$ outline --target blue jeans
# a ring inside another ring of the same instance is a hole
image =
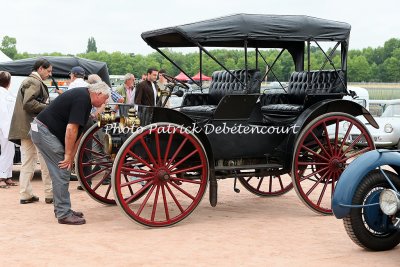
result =
[[[68,190],[70,178],[70,171],[66,169],[60,169],[57,164],[64,159],[65,149],[63,145],[56,136],[53,135],[45,125],[36,119],[32,122],[37,125],[38,132],[31,129],[30,133],[32,141],[41,152],[48,168],[52,181],[54,204],[54,211],[57,218],[60,219],[66,218],[72,214],[71,207],[70,194]]]

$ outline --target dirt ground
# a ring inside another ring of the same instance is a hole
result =
[[[54,217],[53,206],[44,203],[43,187],[39,178],[33,180],[34,192],[41,198],[39,203],[19,205],[18,186],[0,190],[1,205],[0,214],[0,266],[129,266],[312,266],[399,266],[400,246],[391,251],[378,253],[365,251],[357,246],[348,238],[341,221],[331,216],[323,216],[315,214],[303,205],[293,190],[281,197],[267,198],[260,198],[248,192],[242,186],[239,194],[233,192],[233,180],[219,181],[219,203],[214,209],[209,205],[208,191],[198,207],[188,218],[172,227],[159,229],[148,229],[131,221],[115,206],[105,206],[92,200],[85,192],[76,190],[78,182],[71,182],[70,189],[73,209],[84,212],[87,224],[79,226],[59,225]]]

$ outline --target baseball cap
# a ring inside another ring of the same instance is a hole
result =
[[[70,73],[75,74],[77,74],[83,76],[85,75],[85,72],[83,68],[79,66],[76,66],[72,68],[70,72]]]

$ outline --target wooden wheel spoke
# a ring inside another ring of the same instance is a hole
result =
[[[111,190],[112,184],[111,186],[111,182],[108,186],[108,187],[105,194],[105,198],[109,198],[108,197]]]
[[[136,159],[143,164],[149,168],[154,171],[155,169],[145,161],[137,155],[131,151],[129,149],[127,152],[128,154]]]
[[[172,141],[174,135],[172,134],[170,134],[169,137],[165,153],[163,163],[164,166],[166,164],[169,152],[171,147]]]
[[[158,131],[155,131],[155,139],[156,147],[157,155],[158,165],[162,166],[161,165],[163,164],[161,158],[160,143]]]
[[[250,181],[253,177],[254,176],[250,176],[246,181],[248,184]]]
[[[143,170],[138,168],[133,168],[122,166],[121,169],[121,171],[127,171],[129,173],[133,172],[137,174],[137,173],[142,174],[144,174],[153,173],[147,170]]]
[[[184,211],[184,210],[180,203],[179,202],[176,198],[176,196],[174,195],[172,191],[168,185],[169,184],[165,184],[166,187],[169,193],[173,199],[175,203],[181,212],[182,214]]]
[[[311,165],[327,165],[330,163],[324,162],[298,162],[298,165],[306,166]]]
[[[272,175],[270,175],[269,180],[269,191],[267,192],[272,192],[272,187],[273,179]]]
[[[314,132],[311,131],[311,133],[314,139],[317,143],[318,145],[321,149],[325,155],[330,156],[331,156],[326,150],[325,148],[317,137],[314,133]]]
[[[174,183],[173,183],[170,181],[168,181],[168,184],[172,185],[174,187],[179,191],[188,197],[193,200],[196,198],[190,194]]]
[[[175,159],[176,157],[180,152],[187,141],[187,139],[188,141],[187,136],[182,142],[175,152],[171,159],[169,161],[167,165],[167,167],[171,167],[170,166]]]
[[[196,153],[197,153],[197,150],[195,150],[193,151],[187,155],[178,162],[177,163],[172,165],[172,168],[170,165],[170,169],[173,168],[177,168],[177,166],[178,166],[189,159],[191,157]]]
[[[128,185],[127,185],[131,195],[135,194],[134,193],[134,192],[130,184]],[[123,175],[126,182],[129,183],[127,175],[123,174],[125,175]],[[121,189],[122,187],[122,182],[121,184]]]
[[[369,151],[372,149],[369,147],[367,147],[353,154],[350,154],[352,155],[346,157],[344,153],[343,156],[343,158],[339,161],[343,162],[347,161],[349,159],[364,153]]]
[[[141,195],[141,193],[148,189],[148,188],[154,184],[154,180],[152,180],[145,184],[142,188],[132,195],[127,199],[125,200],[127,204],[129,204],[133,201],[137,199],[137,197]]]
[[[155,222],[154,221],[157,208],[158,198],[159,193],[160,185],[157,185],[157,188],[156,193],[154,199],[153,207],[151,215],[151,221]]]
[[[320,183],[327,175],[327,174],[331,172],[329,171],[325,172],[319,179],[317,179],[313,185],[306,193],[307,196],[309,196],[309,195]]]
[[[328,145],[331,155],[333,155],[334,152],[332,147],[331,144],[329,137],[329,135],[326,124],[327,123],[323,122],[323,131],[325,132],[325,136],[326,142]]]
[[[147,194],[142,203],[137,211],[137,215],[140,216],[140,215],[148,201],[154,190],[156,186],[154,186],[156,185],[152,186],[150,190]],[[158,186],[157,187],[158,189]]]
[[[92,137],[95,142],[101,147],[103,148],[104,146],[100,140],[96,137],[93,135]]]
[[[338,146],[338,138],[339,132],[338,134],[339,128],[339,121],[340,120],[336,119],[335,132],[335,141],[334,139],[335,148],[339,147]]]
[[[188,168],[175,170],[170,172],[171,176],[172,175],[188,172],[203,168],[203,165],[195,165],[197,166],[190,167]]]
[[[189,183],[194,184],[202,184],[202,182],[200,181],[187,179],[176,177],[172,177],[171,180],[173,181],[177,181]]]
[[[96,171],[84,177],[86,180],[93,178],[93,177],[102,172],[111,169],[109,168],[103,168],[101,169]],[[111,172],[112,171],[108,172],[111,173]]]
[[[352,126],[353,128],[353,124],[352,122],[349,126],[349,127],[346,132],[345,136],[344,136],[342,141],[341,144],[341,145],[338,150],[341,151],[341,147],[342,149],[344,145],[346,140],[347,140],[348,137],[350,133]]]
[[[163,184],[161,188],[162,190],[162,194],[164,206],[165,216],[167,221],[169,221],[170,220],[169,213],[168,205],[166,197],[166,194],[165,189]]]
[[[353,141],[342,154],[343,155],[344,155],[351,149],[355,146],[364,134],[362,133],[354,140]]]
[[[302,148],[303,148],[307,151],[316,156],[322,159],[327,162],[329,162],[329,159],[328,159],[324,157],[318,153],[307,147],[303,145],[302,144]]]
[[[281,189],[281,191],[284,187],[283,184],[282,179],[279,175],[278,177]]]
[[[261,178],[258,183],[257,188],[257,190],[259,190],[262,184],[264,177],[261,177]]]
[[[303,177],[301,177],[300,182],[301,182],[311,177],[311,176],[315,176],[313,175],[318,174],[324,171],[328,170],[329,167],[325,167],[321,169],[311,173],[312,174],[309,174]]]
[[[111,173],[111,171],[107,171],[109,172],[106,172],[100,180],[96,185],[96,186],[93,187],[93,190],[96,191],[104,181],[105,180],[108,178],[109,178],[109,176]]]
[[[127,182],[122,184],[121,182],[121,187],[129,186],[135,184],[143,182],[146,182],[155,178],[155,176],[152,176],[144,178],[139,178],[132,181],[127,181]]]
[[[318,199],[317,204],[319,206],[320,206],[324,195],[325,195],[325,193],[329,180],[330,179],[327,179],[324,184],[324,186]]]
[[[156,166],[158,166],[158,165],[155,160],[149,148],[143,138],[140,138],[140,141],[148,156],[151,162]]]
[[[106,157],[108,156],[107,154],[96,151],[93,150],[88,148],[84,148],[84,152],[89,155],[95,154],[93,155],[98,156]]]

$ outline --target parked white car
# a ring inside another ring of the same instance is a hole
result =
[[[400,150],[400,99],[395,99],[393,100],[371,100],[371,103],[378,104],[382,105],[383,112],[381,116],[375,118],[375,119],[379,125],[379,129],[376,129],[370,125],[366,123],[366,125],[372,136],[374,140],[375,144],[377,148],[389,148],[394,147]]]

